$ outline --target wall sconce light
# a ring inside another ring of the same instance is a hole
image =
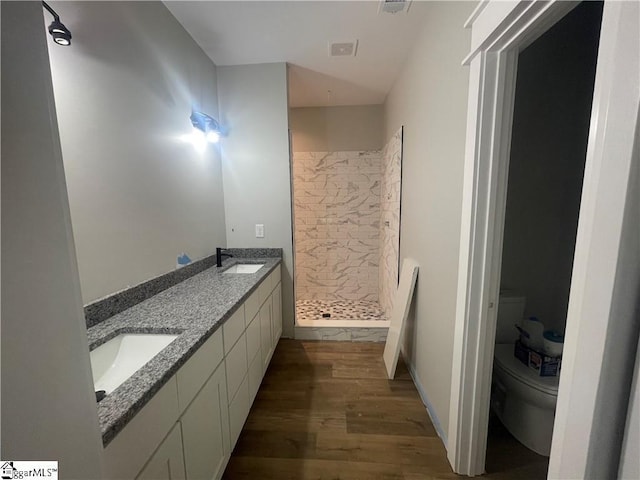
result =
[[[223,134],[222,126],[213,118],[205,113],[193,110],[190,118],[193,129],[190,134],[182,135],[181,138],[184,141],[192,144],[196,151],[202,154],[206,149],[208,143],[217,143]]]
[[[203,134],[209,143],[216,143],[219,141],[221,134],[221,130],[220,126],[216,120],[210,116],[204,113],[196,111],[193,111],[191,115],[190,119],[194,128]]]
[[[60,45],[64,46],[68,46],[71,44],[71,40],[72,36],[70,31],[65,25],[61,23],[58,15],[47,3],[43,1],[42,3],[45,8],[54,18],[53,22],[49,25],[48,30],[53,38],[54,42]]]

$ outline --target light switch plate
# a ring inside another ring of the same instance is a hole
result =
[[[264,224],[256,224],[255,227],[255,232],[256,238],[264,238]]]

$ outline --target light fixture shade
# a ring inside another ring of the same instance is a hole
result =
[[[69,46],[71,42],[72,35],[68,28],[62,23],[61,23],[58,15],[47,3],[43,1],[42,3],[45,8],[52,14],[54,18],[53,22],[49,25],[48,30],[53,38],[54,42],[60,45],[65,46]]]
[[[220,126],[216,120],[210,116],[202,112],[197,111],[193,111],[190,118],[193,127],[203,132],[209,142],[216,143],[219,139],[221,135],[221,130]]]

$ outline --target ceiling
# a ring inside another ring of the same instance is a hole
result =
[[[282,62],[289,63],[289,98],[291,107],[382,104],[385,99],[424,22],[428,2],[413,0],[408,11],[394,14],[378,13],[380,1],[315,1],[311,0],[285,1],[237,1],[166,1],[165,5],[213,61],[218,66]],[[329,57],[329,43],[353,41],[358,40],[357,56]]]

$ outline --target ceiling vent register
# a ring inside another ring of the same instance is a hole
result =
[[[353,57],[356,56],[358,41],[354,40],[355,41],[334,42],[329,44],[329,57],[342,57],[349,56]]]
[[[410,6],[411,0],[380,0],[379,13],[389,13],[394,14],[402,11],[407,12]]]

